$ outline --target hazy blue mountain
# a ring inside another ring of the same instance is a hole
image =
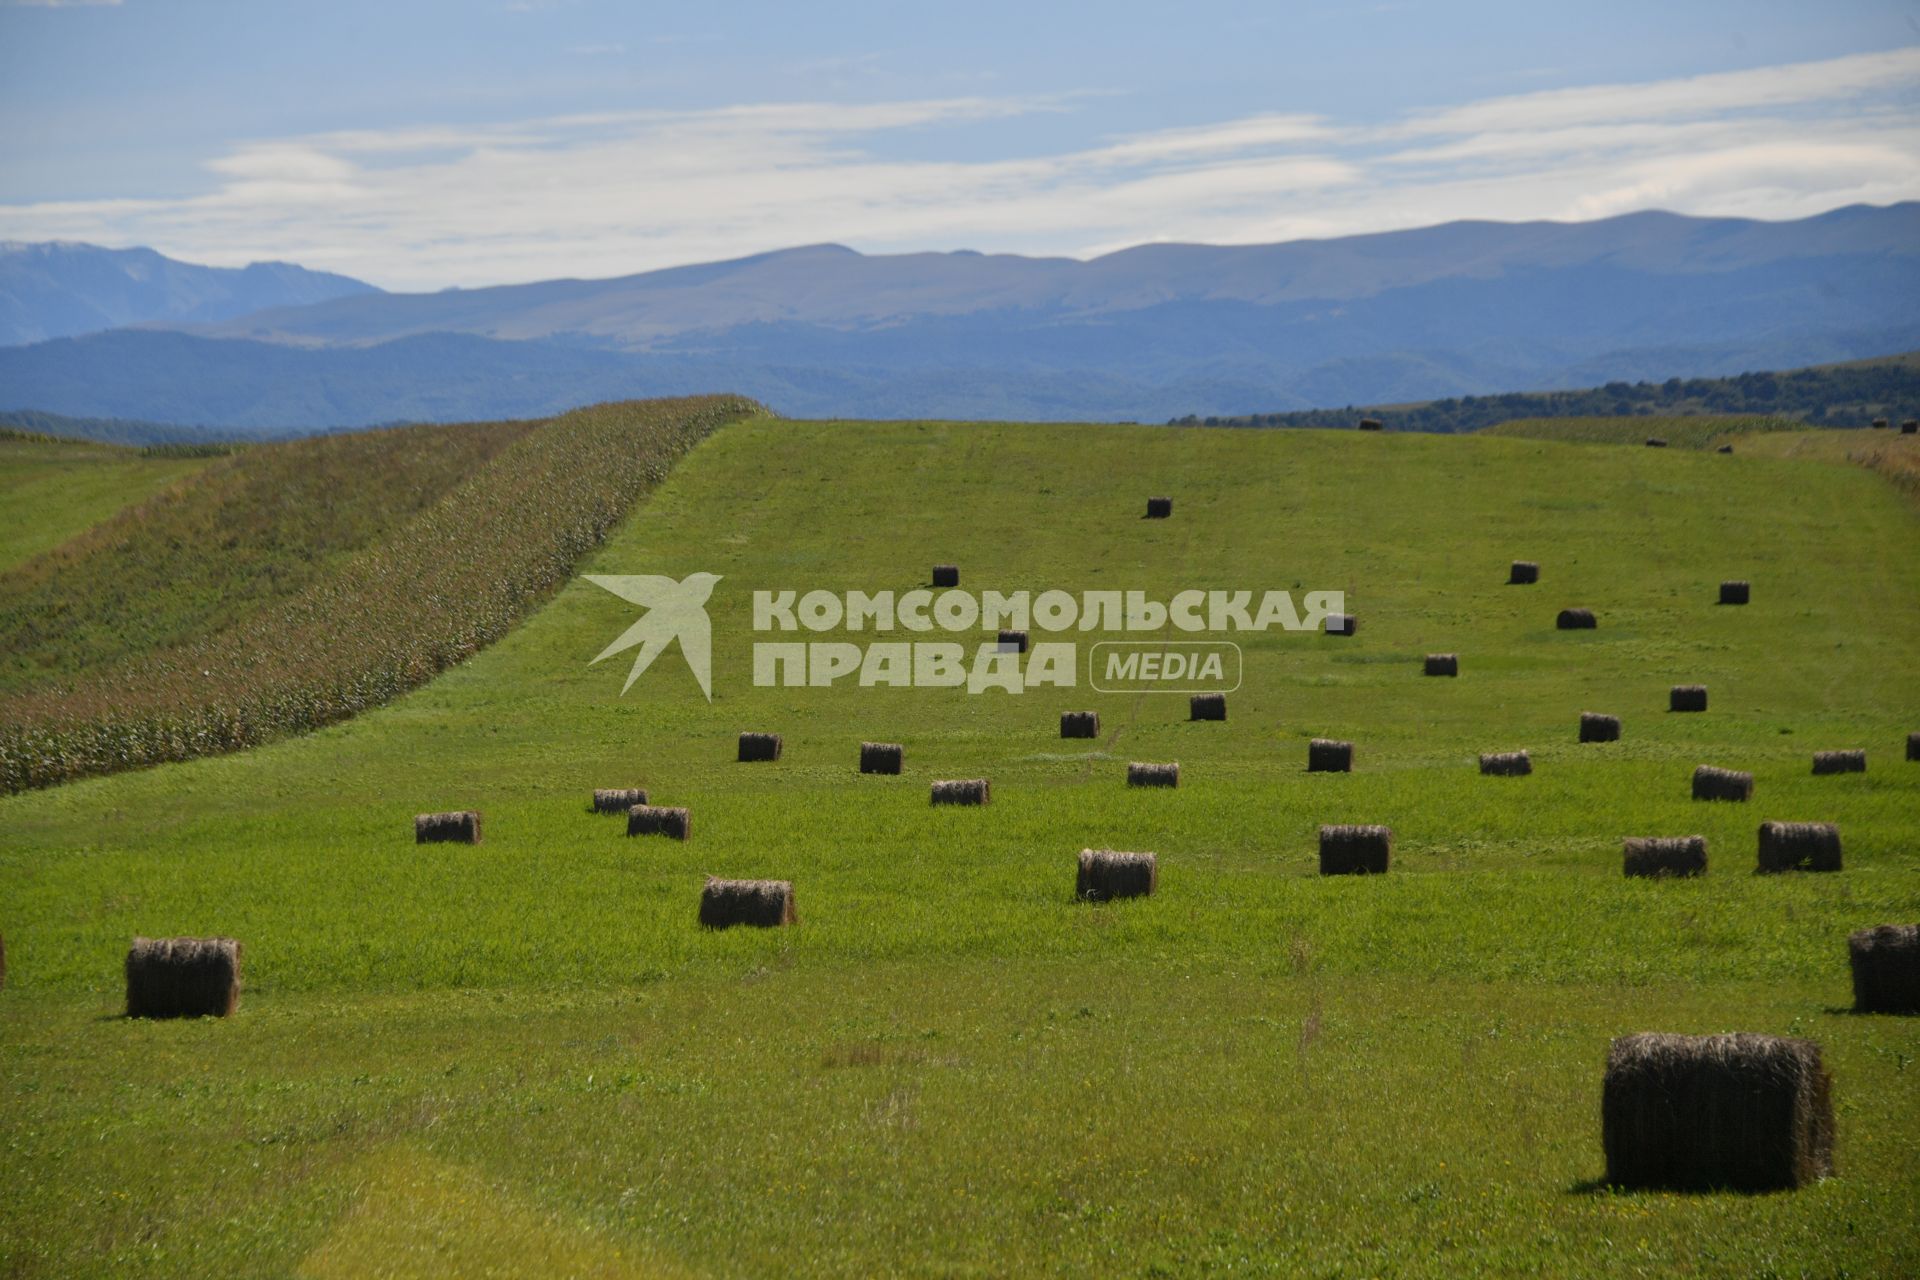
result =
[[[213,323],[265,309],[318,303],[351,295],[378,293],[372,286],[345,277],[280,262],[255,263],[243,268],[215,268],[180,262],[145,248],[115,250],[75,242],[27,243],[0,240],[0,345],[14,345],[147,323]]]
[[[1404,232],[1263,246],[1148,245],[1085,262],[965,253],[870,256],[823,245],[606,281],[563,281],[422,295],[370,294],[263,311],[179,333],[121,332],[0,351],[0,407],[263,428],[530,414],[606,397],[732,389],[793,415],[1157,420],[1591,385],[1603,381],[1717,376],[1870,357],[1920,347],[1920,202],[1883,208],[1856,206],[1785,224],[1643,213],[1584,224],[1464,222]]]

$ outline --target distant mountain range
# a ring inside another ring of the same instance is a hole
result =
[[[215,268],[179,262],[146,248],[115,250],[75,242],[29,243],[0,241],[0,345],[22,344],[133,325],[161,323],[216,323],[266,309],[292,307],[378,292],[372,286],[341,276],[279,262],[255,263],[244,268]]]
[[[1854,207],[1781,224],[1647,212],[1579,224],[1466,222],[1393,233],[1262,246],[1148,245],[1087,261],[960,253],[871,256],[823,245],[603,281],[563,281],[414,295],[366,290],[232,314],[0,350],[0,407],[274,430],[371,422],[538,415],[593,399],[735,389],[793,416],[1144,419],[1290,410],[1781,369],[1920,348],[1920,203]]]

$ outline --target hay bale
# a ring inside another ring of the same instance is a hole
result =
[[[1000,650],[1026,653],[1028,649],[1028,632],[1024,630],[1017,630],[1005,629],[998,632],[997,643]]]
[[[418,814],[414,819],[416,843],[451,842],[478,844],[481,840],[481,815],[477,810]]]
[[[1717,454],[1732,454],[1735,452],[1733,444],[1723,444],[1716,449]]]
[[[1225,721],[1227,717],[1225,693],[1204,693],[1192,695],[1190,699],[1190,721]]]
[[[1706,712],[1708,705],[1707,687],[1703,685],[1675,685],[1670,690],[1670,712]]]
[[[1889,428],[1889,420],[1886,418],[1874,418],[1871,423],[1871,428],[1877,430],[1885,430]]]
[[[235,1012],[241,992],[241,944],[232,938],[155,938],[135,937],[125,960],[126,1015],[133,1018],[224,1017]]]
[[[1697,767],[1692,778],[1692,799],[1697,800],[1745,802],[1751,798],[1754,777],[1751,773],[1703,765]]]
[[[682,841],[688,840],[690,833],[690,812],[685,807],[667,807],[642,804],[630,807],[626,835],[631,836],[659,835]]]
[[[1436,676],[1457,677],[1458,673],[1457,654],[1430,654],[1425,656],[1423,672],[1425,676]]]
[[[1171,517],[1172,499],[1167,496],[1147,498],[1147,505],[1146,518],[1153,519],[1162,519]]]
[[[1351,772],[1354,755],[1354,746],[1352,742],[1316,738],[1311,740],[1309,745],[1308,772]]]
[[[1729,580],[1720,583],[1718,603],[1722,605],[1745,605],[1749,603],[1750,595],[1750,582]]]
[[[630,788],[597,789],[593,792],[592,808],[595,813],[604,815],[625,814],[634,806],[649,804],[649,796],[645,788]]]
[[[1383,874],[1389,869],[1392,839],[1391,828],[1375,825],[1322,825],[1319,832],[1320,875],[1365,874]]]
[[[1668,447],[1668,443],[1664,438],[1652,437],[1648,437],[1645,442],[1647,447],[1656,448],[1663,448]]]
[[[1902,421],[1900,429],[1902,435],[1912,435],[1920,433],[1920,420],[1909,419]]]
[[[1345,614],[1329,614],[1324,622],[1325,634],[1351,637],[1357,632],[1357,620],[1353,615]]]
[[[1104,901],[1152,894],[1157,886],[1157,856],[1153,853],[1083,849],[1078,856],[1076,896],[1085,901]]]
[[[783,749],[783,737],[779,734],[751,732],[743,732],[738,735],[737,762],[770,762],[780,760]]]
[[[1179,780],[1179,763],[1153,763],[1129,762],[1127,769],[1127,785],[1131,787],[1177,787]]]
[[[1641,1032],[1611,1041],[1603,1084],[1602,1123],[1608,1182],[1614,1186],[1690,1190],[1725,1188],[1746,1191],[1800,1188],[1832,1173],[1833,1127],[1829,1079],[1817,1044],[1807,1040],[1752,1034],[1693,1036]]]
[[[1848,940],[1856,1011],[1904,1014],[1920,1013],[1920,924],[1884,924],[1852,933]]]
[[[1794,822],[1763,822],[1759,828],[1757,870],[1763,874],[1798,870],[1836,872],[1842,869],[1842,851],[1839,831],[1834,824]]]
[[[960,581],[958,565],[947,564],[933,565],[932,572],[932,586],[936,588],[958,588]]]
[[[897,775],[901,773],[905,749],[902,744],[870,742],[862,742],[860,748],[860,773],[865,774]]]
[[[1908,735],[1906,747],[1906,760],[1911,761],[1920,761],[1920,731]]]
[[[1099,737],[1100,727],[1099,715],[1097,711],[1063,712],[1060,718],[1060,738],[1065,739],[1093,739]]]
[[[710,876],[703,887],[698,915],[699,925],[716,930],[738,925],[761,927],[781,927],[798,923],[793,886],[790,881],[725,879]]]
[[[1623,870],[1626,877],[1689,877],[1703,875],[1707,872],[1707,842],[1703,835],[1679,837],[1648,837],[1626,838],[1623,848]]]
[[[0,989],[4,988],[6,972],[5,947],[4,937],[0,935]]]
[[[984,805],[990,802],[990,781],[985,779],[933,781],[931,789],[931,805]]]
[[[1812,760],[1812,774],[1817,775],[1848,773],[1864,773],[1866,769],[1866,752],[1862,750],[1839,750],[1815,752]]]
[[[1523,750],[1514,752],[1481,754],[1479,758],[1480,774],[1487,776],[1526,776],[1531,774],[1531,765],[1529,753]]]
[[[1621,725],[1619,717],[1597,713],[1582,712],[1580,717],[1579,734],[1579,741],[1583,743],[1608,742],[1618,741],[1621,736]]]
[[[1369,417],[1359,420],[1358,429],[1364,431],[1380,431],[1384,429],[1384,425],[1381,420]]]
[[[1513,561],[1510,566],[1509,585],[1537,584],[1539,578],[1539,567],[1537,562]]]
[[[1568,608],[1560,611],[1556,618],[1556,628],[1560,630],[1597,629],[1597,620],[1592,610],[1584,608]]]

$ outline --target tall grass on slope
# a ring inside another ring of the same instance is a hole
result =
[[[353,554],[295,594],[218,631],[78,677],[63,687],[34,688],[0,699],[0,791],[16,791],[95,774],[241,749],[338,721],[412,689],[496,639],[570,576],[573,566],[688,450],[721,424],[759,409],[738,396],[600,405],[570,413],[532,430],[391,535]]]
[[[1519,419],[1484,428],[1477,434],[1578,443],[1643,445],[1648,437],[1660,437],[1676,448],[1710,449],[1742,435],[1766,432],[1807,430],[1805,424],[1788,418],[1760,415],[1632,416]]]

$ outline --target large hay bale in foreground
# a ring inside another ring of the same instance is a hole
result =
[[[1093,739],[1099,737],[1100,727],[1099,714],[1095,711],[1063,712],[1060,719],[1060,738],[1065,739]]]
[[[1084,849],[1079,854],[1075,896],[1086,901],[1104,901],[1152,894],[1157,886],[1157,856],[1153,853]]]
[[[1226,699],[1224,693],[1203,693],[1190,696],[1190,721],[1225,721],[1227,717],[1226,710]]]
[[[932,572],[932,586],[936,588],[958,588],[960,579],[958,566],[950,564],[933,565]]]
[[[1708,693],[1705,685],[1677,685],[1670,688],[1670,711],[1682,713],[1705,712],[1708,708]]]
[[[934,805],[955,805],[974,806],[987,804],[990,800],[990,781],[986,779],[946,780],[934,781],[931,786],[930,803]]]
[[[1380,431],[1384,429],[1383,421],[1375,418],[1368,417],[1361,419],[1358,423],[1358,429],[1362,431]]]
[[[865,774],[899,775],[902,771],[904,748],[902,744],[870,742],[862,742],[860,748],[860,773]]]
[[[481,842],[481,815],[477,810],[418,814],[414,819],[416,843],[452,842],[474,844]]]
[[[1357,633],[1357,619],[1351,614],[1328,614],[1324,624],[1325,634],[1351,637]]]
[[[1391,853],[1392,835],[1389,827],[1376,825],[1322,825],[1319,832],[1320,875],[1367,874],[1383,874],[1389,869]]]
[[[1351,772],[1354,755],[1354,746],[1352,742],[1316,738],[1311,740],[1309,745],[1308,772]]]
[[[1480,754],[1479,759],[1480,774],[1488,776],[1525,776],[1531,773],[1530,755],[1526,750],[1512,752]]]
[[[1611,1041],[1603,1084],[1602,1121],[1607,1183],[1630,1188],[1770,1190],[1800,1188],[1832,1173],[1833,1127],[1829,1077],[1818,1045],[1808,1040],[1749,1034],[1691,1036],[1641,1032]]]
[[[125,961],[126,1015],[133,1018],[226,1017],[235,1011],[241,992],[241,944],[232,938],[155,938],[135,937]]]
[[[1769,822],[1761,824],[1758,835],[1758,872],[1769,873],[1801,870],[1836,872],[1842,869],[1842,851],[1839,831],[1833,823]]]
[[[737,762],[770,762],[780,760],[783,749],[783,738],[779,733],[743,732],[738,735]]]
[[[1172,499],[1167,496],[1160,496],[1147,498],[1147,505],[1146,518],[1153,519],[1162,519],[1171,517]]]
[[[1131,787],[1177,787],[1179,780],[1179,766],[1178,762],[1158,763],[1129,762],[1127,769],[1127,785]]]
[[[1424,657],[1423,675],[1430,676],[1458,677],[1458,665],[1457,654],[1429,654]]]
[[[1720,583],[1718,601],[1719,605],[1747,605],[1750,601],[1750,583],[1746,581],[1728,580]]]
[[[1663,448],[1668,447],[1668,443],[1664,438],[1654,437],[1650,437],[1645,440],[1646,447]]]
[[[1703,835],[1679,837],[1646,837],[1626,838],[1623,847],[1623,872],[1626,877],[1688,877],[1705,875],[1708,865],[1707,842]]]
[[[657,835],[683,841],[690,837],[690,813],[687,808],[656,806],[643,804],[633,806],[628,813],[627,835],[631,837]]]
[[[1539,567],[1537,562],[1513,561],[1510,566],[1509,585],[1537,584],[1539,578]]]
[[[625,814],[636,805],[649,804],[649,793],[643,788],[631,787],[629,788],[597,789],[593,792],[592,807],[594,812],[602,815]]]
[[[1029,638],[1027,630],[1004,629],[997,632],[997,646],[1003,652],[1009,651],[1023,653],[1028,652]]]
[[[1749,772],[1738,771],[1703,765],[1697,767],[1692,777],[1692,799],[1699,800],[1744,802],[1750,799],[1753,787],[1753,775]]]
[[[1621,734],[1621,724],[1618,717],[1606,714],[1583,712],[1580,717],[1579,741],[1583,743],[1608,742],[1619,741]]]
[[[1814,752],[1812,763],[1812,774],[1825,775],[1843,773],[1862,773],[1866,771],[1866,753],[1864,749]]]
[[[1884,924],[1854,932],[1848,939],[1856,1012],[1908,1014],[1920,1013],[1920,924]]]
[[[703,887],[698,914],[699,923],[706,928],[720,929],[738,925],[761,927],[778,927],[797,924],[793,885],[790,881],[725,879],[710,876]]]
[[[1561,630],[1597,629],[1597,619],[1592,610],[1584,608],[1571,608],[1561,610],[1556,617],[1556,629]]]

